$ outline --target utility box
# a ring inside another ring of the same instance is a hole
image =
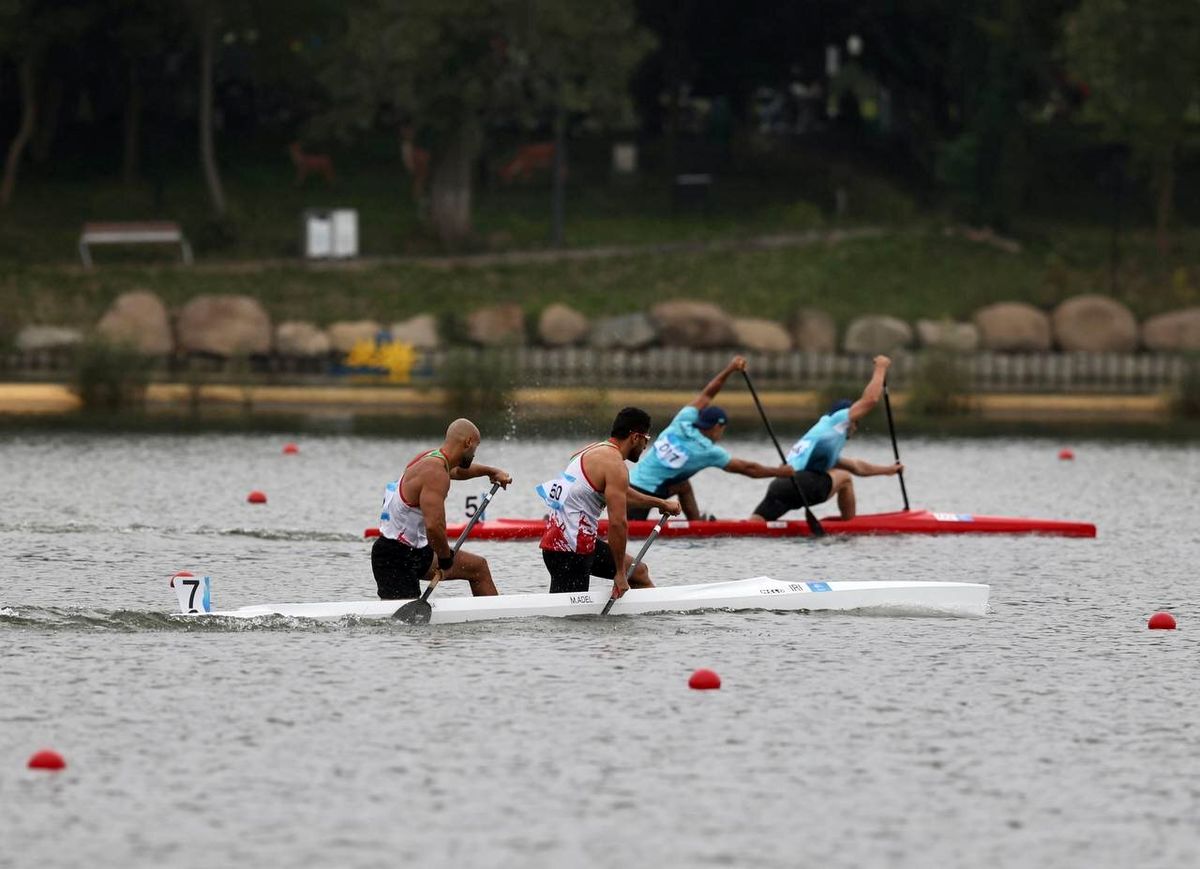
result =
[[[636,144],[631,142],[619,142],[612,145],[612,171],[618,175],[630,175],[636,173],[638,168],[638,148]]]
[[[302,221],[302,248],[304,256],[311,259],[334,258],[352,258],[358,256],[358,218],[356,209],[308,209],[303,212]]]

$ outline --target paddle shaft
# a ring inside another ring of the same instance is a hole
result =
[[[669,518],[667,514],[663,514],[640,549],[637,555],[626,572],[627,583],[632,577],[634,572],[643,559],[650,546],[659,535]],[[618,598],[613,594],[606,603],[600,615],[607,616],[613,605]],[[614,585],[614,594],[616,589]]]
[[[774,432],[758,394],[748,373],[744,369],[742,373],[767,431],[778,453],[781,463],[788,464],[786,457]],[[806,520],[812,535],[816,537],[824,536],[825,532],[820,523],[812,512],[806,497],[794,474],[789,477],[804,509]]]
[[[900,461],[893,417],[889,396],[886,377],[883,384],[883,395],[895,461],[898,465]],[[903,474],[901,470],[898,475],[904,506],[906,512],[910,510],[910,506]]]
[[[491,489],[483,498],[482,502],[461,533],[452,548],[452,558],[456,555],[468,537],[474,526],[484,513],[488,505],[500,487],[500,483],[494,483]],[[431,581],[422,595],[419,599],[421,603],[425,603],[438,583],[436,579]]]

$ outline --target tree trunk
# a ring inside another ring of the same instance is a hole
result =
[[[211,6],[207,2],[201,12],[201,33],[199,129],[199,139],[201,164],[215,217],[222,218],[226,212],[226,202],[216,161],[213,134],[213,71],[215,47],[215,21]]]
[[[1168,232],[1175,190],[1175,169],[1173,149],[1167,149],[1160,157],[1156,170],[1156,186],[1157,199],[1156,214],[1156,244],[1160,255],[1168,254],[1169,243]]]
[[[555,148],[552,166],[553,177],[552,210],[552,224],[551,239],[553,247],[562,247],[564,243],[565,227],[566,138],[565,134],[566,122],[565,109],[560,98],[555,120]]]
[[[30,146],[31,158],[39,165],[45,164],[49,157],[56,135],[65,91],[65,87],[61,79],[53,78],[45,85],[44,98],[40,101],[39,122]]]
[[[134,64],[131,64],[129,70],[129,86],[123,122],[124,133],[123,140],[123,152],[122,179],[127,186],[135,182],[140,172],[140,158],[142,106],[142,86]]]
[[[462,122],[435,158],[431,187],[431,220],[436,232],[443,243],[449,247],[459,246],[470,237],[472,230],[472,168],[478,147],[478,138],[474,122],[469,120]]]
[[[22,114],[18,130],[10,145],[6,160],[3,181],[0,187],[0,207],[7,207],[10,203],[15,186],[22,153],[34,134],[36,124],[37,108],[34,67],[34,58],[30,52],[21,62],[19,68],[19,82],[22,106]]]

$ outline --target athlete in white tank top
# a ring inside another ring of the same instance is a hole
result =
[[[403,492],[404,473],[399,479],[386,485],[379,527],[381,536],[400,542],[415,549],[419,549],[428,545],[428,539],[425,519],[419,504],[411,504],[404,499]],[[435,459],[445,463],[449,472],[449,462],[440,449],[430,450],[411,461],[405,468],[405,472],[418,462],[427,459]]]
[[[567,467],[560,476],[537,487],[537,491],[551,510],[540,546],[544,550],[589,554],[595,551],[600,513],[605,509],[605,498],[591,483],[583,467],[583,457],[593,449],[606,448],[618,449],[611,441],[592,444],[573,456]]]

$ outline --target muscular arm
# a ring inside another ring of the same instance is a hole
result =
[[[657,509],[664,513],[671,515],[678,515],[680,508],[676,502],[670,502],[644,493],[630,486],[626,492],[626,505],[636,508],[644,507]],[[610,503],[610,514],[612,508]]]
[[[882,397],[884,381],[892,360],[883,355],[875,357],[873,374],[859,399],[852,404],[849,411],[850,419],[856,423],[866,416],[871,412]]]
[[[702,411],[713,401],[733,372],[740,370],[745,370],[746,362],[742,356],[735,356],[728,365],[711,380],[697,397],[689,405]]]
[[[734,458],[722,469],[729,473],[738,474],[756,479],[763,478],[788,477],[794,475],[794,470],[790,465],[768,466],[755,462]]]
[[[606,449],[593,451],[584,457],[585,471],[592,480],[598,478],[598,487],[603,493],[606,502],[609,523],[608,528],[608,543],[618,570],[618,587],[626,588],[623,569],[628,534],[627,515],[627,501],[629,490],[628,473],[624,462],[616,451]]]
[[[455,468],[450,471],[450,478],[457,481],[467,480],[485,476],[494,483],[499,482],[504,489],[511,481],[511,476],[506,472],[497,468],[477,463],[473,463],[469,468]]]
[[[449,491],[450,481],[449,476],[443,476],[439,468],[437,473],[426,473],[419,482],[421,487],[419,495],[419,503],[424,519],[429,542],[436,556],[440,558],[450,557],[451,551],[446,534],[445,501]]]

